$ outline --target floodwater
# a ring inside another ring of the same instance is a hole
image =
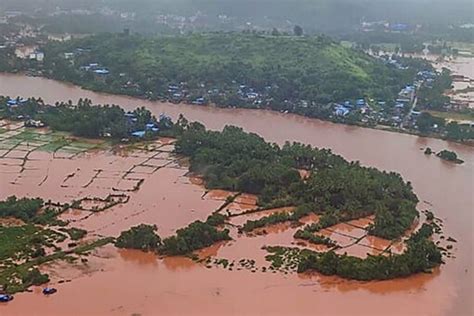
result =
[[[446,264],[431,274],[420,274],[406,279],[378,282],[357,282],[311,274],[291,274],[254,272],[244,269],[230,271],[221,267],[207,267],[184,258],[167,258],[163,260],[152,255],[133,251],[118,251],[109,246],[97,250],[86,265],[74,268],[56,263],[49,268],[57,274],[53,279],[72,278],[71,282],[55,284],[59,291],[51,297],[45,297],[37,292],[18,294],[12,302],[0,306],[0,315],[102,315],[106,314],[129,315],[135,314],[150,315],[311,315],[318,313],[328,315],[473,315],[473,274],[474,148],[440,140],[335,124],[297,116],[266,111],[235,109],[224,109],[153,102],[86,91],[77,87],[41,78],[34,78],[18,75],[0,74],[0,95],[41,97],[51,103],[89,97],[95,103],[113,103],[129,109],[144,105],[157,115],[163,112],[174,117],[182,113],[190,120],[200,121],[212,129],[221,129],[226,125],[242,126],[246,131],[256,132],[267,140],[281,144],[288,140],[328,148],[350,160],[359,160],[362,164],[401,173],[404,178],[412,183],[424,209],[430,209],[443,220],[444,235],[456,238],[453,253],[455,258],[446,258]],[[161,168],[149,176],[146,169],[140,171],[146,177],[139,191],[131,193],[130,201],[90,217],[83,224],[93,228],[101,235],[117,234],[121,228],[144,222],[158,225],[160,234],[166,235],[196,219],[203,219],[223,201],[202,198],[203,189],[184,177],[185,170],[177,168]],[[220,244],[210,253],[220,258],[232,255],[234,246],[238,256],[258,255],[263,250],[247,250],[246,245],[254,249],[264,243],[289,241],[295,228],[283,225],[267,230],[267,235],[249,236],[237,236],[236,241]],[[13,187],[4,183],[2,174],[0,195],[16,194],[60,198],[57,192],[18,185]],[[421,149],[427,146],[436,151],[447,149],[456,151],[465,164],[455,165],[441,160],[434,156],[425,156]],[[107,158],[90,157],[86,157],[90,165],[106,163]],[[141,158],[129,157],[116,163],[125,167]],[[121,210],[138,214],[127,218],[119,214]],[[376,244],[377,240],[367,240],[367,245]],[[67,162],[63,162],[59,168],[66,168]],[[340,227],[342,232],[347,232],[348,227]],[[65,177],[73,171],[63,171]]]

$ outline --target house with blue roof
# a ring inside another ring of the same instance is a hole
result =
[[[146,132],[147,131],[134,131],[136,132],[132,132],[131,135],[131,136],[139,138],[143,138],[145,136]]]
[[[350,109],[345,106],[346,105],[337,104],[335,108],[334,114],[337,116],[345,116],[349,114],[350,113]]]
[[[196,99],[192,102],[192,104],[201,105],[205,105],[206,101],[204,97],[200,97]]]
[[[18,106],[18,104],[17,100],[13,100],[11,99],[7,101],[7,105],[10,107],[14,107]]]
[[[138,120],[135,114],[131,112],[127,112],[129,113],[125,113],[124,115],[126,119],[127,123],[128,124],[130,125],[137,122]]]
[[[100,75],[107,75],[111,72],[108,69],[104,68],[99,68],[101,69],[97,69],[93,71],[95,74]]]
[[[408,24],[400,23],[396,23],[394,24],[390,24],[390,28],[391,30],[396,32],[407,31],[409,29],[409,25]]]
[[[9,99],[7,102],[7,106],[10,108],[15,108],[26,103],[29,100],[22,98],[20,99]]]

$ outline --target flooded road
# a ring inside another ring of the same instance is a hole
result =
[[[233,271],[214,267],[210,269],[182,258],[169,258],[161,260],[152,255],[129,251],[118,251],[109,246],[98,250],[95,256],[91,258],[88,267],[97,272],[81,273],[71,282],[58,285],[59,292],[50,298],[34,293],[18,294],[10,304],[0,306],[0,315],[100,315],[112,313],[118,314],[167,315],[313,315],[317,313],[331,315],[473,315],[472,294],[474,290],[473,270],[474,148],[439,140],[335,124],[297,116],[266,111],[235,109],[221,109],[143,101],[132,98],[95,93],[47,79],[0,74],[0,95],[41,97],[48,103],[89,98],[95,103],[117,104],[127,109],[145,105],[156,115],[165,113],[175,118],[182,112],[188,120],[201,122],[211,129],[221,129],[226,125],[235,125],[259,134],[267,140],[281,144],[288,140],[329,148],[349,160],[359,160],[362,164],[401,173],[405,180],[411,181],[423,207],[431,210],[444,221],[444,234],[457,240],[453,253],[456,258],[446,258],[446,264],[432,274],[422,274],[399,280],[365,283],[311,275],[256,273],[247,270]],[[182,226],[189,217],[180,217],[173,223],[174,210],[181,210],[180,199],[187,191],[176,191],[158,180],[162,177],[168,179],[181,177],[180,171],[163,169],[164,175],[154,174],[131,201],[138,211],[146,204],[149,211],[130,221],[130,225],[143,221],[149,222],[162,221],[165,235]],[[436,151],[444,149],[454,150],[466,162],[461,165],[454,165],[432,156],[425,156],[420,148],[427,146]],[[151,212],[162,197],[158,192],[173,192],[173,202],[165,216],[154,216]],[[102,217],[92,223],[103,233],[115,234],[119,232],[113,227],[106,228],[103,221],[113,220],[114,214],[109,214],[110,218]],[[187,199],[186,212],[199,200],[199,192],[195,192],[192,199]],[[51,271],[67,274],[69,268],[53,267]],[[206,216],[200,205],[195,219]],[[218,203],[207,200],[209,211]],[[26,194],[25,190],[18,186],[18,194]],[[0,185],[0,196],[6,189]]]

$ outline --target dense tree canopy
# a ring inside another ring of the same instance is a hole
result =
[[[45,202],[39,198],[32,199],[28,198],[22,198],[18,199],[16,196],[10,196],[5,200],[0,202],[0,217],[12,217],[20,219],[26,222],[31,220],[37,216],[38,212]]]
[[[208,222],[196,221],[183,228],[177,230],[176,235],[167,238],[163,240],[163,244],[160,248],[160,252],[170,255],[182,255],[190,253],[193,251],[210,246],[216,242],[230,239],[228,229],[220,230],[210,224],[215,224],[215,222]]]
[[[161,244],[161,239],[155,232],[158,228],[155,226],[141,224],[121,233],[117,239],[115,245],[120,248],[124,248],[155,251]]]
[[[204,94],[215,103],[226,106],[271,107],[275,109],[290,109],[288,101],[293,108],[300,99],[322,106],[331,101],[367,96],[378,97],[395,96],[401,87],[412,80],[411,72],[390,67],[363,53],[345,48],[326,37],[293,37],[218,33],[195,35],[151,38],[106,34],[60,43],[50,43],[44,49],[46,54],[45,65],[48,74],[57,79],[70,81],[92,89],[157,98],[171,98],[178,92],[178,99],[185,98],[190,101]],[[111,72],[104,80],[96,80],[91,71],[82,71],[78,68],[92,63],[105,67]],[[242,85],[251,90],[242,92],[258,93],[262,103],[254,104],[254,98],[240,98],[238,92]],[[64,58],[64,53],[77,52],[78,47],[83,50],[75,54],[74,63]],[[169,85],[181,88],[169,92]]]
[[[267,143],[257,135],[246,133],[241,128],[226,126],[222,132],[207,131],[201,124],[193,123],[187,127],[176,143],[176,152],[191,157],[191,170],[203,174],[206,184],[210,188],[217,188],[259,194],[258,204],[264,207],[291,206],[301,206],[331,218],[331,222],[349,220],[375,214],[376,219],[371,232],[376,235],[392,239],[400,236],[411,224],[418,214],[415,207],[418,200],[412,190],[410,183],[405,183],[398,174],[378,171],[377,169],[363,167],[356,163],[349,163],[339,156],[333,154],[328,150],[321,150],[296,143],[287,143],[281,148],[274,144]],[[268,222],[297,219],[287,214],[278,214],[261,221]],[[305,181],[299,176],[298,169],[310,170],[310,176]],[[248,223],[248,230],[261,226],[260,222]]]

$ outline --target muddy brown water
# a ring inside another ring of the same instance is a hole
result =
[[[57,263],[46,268],[62,277],[72,275],[72,282],[54,285],[59,289],[58,293],[46,298],[38,292],[18,294],[12,302],[0,306],[0,315],[102,315],[106,314],[129,315],[135,313],[146,315],[311,315],[318,313],[326,315],[473,315],[473,273],[474,148],[440,140],[335,124],[293,115],[265,111],[234,109],[221,109],[144,101],[126,97],[95,93],[55,81],[18,75],[0,74],[0,95],[41,97],[48,102],[89,98],[95,103],[113,103],[129,109],[144,105],[155,114],[165,113],[174,117],[182,113],[190,120],[200,121],[212,129],[221,129],[226,125],[236,125],[274,142],[297,141],[331,149],[349,160],[359,160],[362,164],[401,173],[405,180],[411,181],[424,209],[433,210],[443,221],[445,236],[451,236],[458,241],[454,246],[454,256],[432,274],[421,274],[403,279],[379,282],[357,282],[311,274],[253,273],[247,270],[231,271],[219,268],[207,268],[184,258],[157,259],[154,255],[131,251],[117,251],[112,246],[99,249],[86,266],[75,268]],[[117,234],[121,228],[143,222],[160,224],[165,236],[196,218],[205,218],[220,202],[200,199],[202,188],[188,183],[184,189],[178,184],[171,188],[166,181],[180,179],[181,169],[161,169],[164,174],[151,176],[127,204],[105,212],[103,216],[90,217],[88,227],[95,227],[103,234]],[[420,149],[427,146],[436,151],[444,149],[454,150],[466,162],[462,165],[454,165],[432,156],[426,157]],[[37,189],[33,186],[12,188],[1,179],[0,194],[2,198],[8,194],[34,195]],[[259,244],[259,239],[266,240],[264,235],[240,244],[236,249],[246,255],[245,245]],[[124,220],[117,212],[131,207],[136,215]],[[230,252],[232,245],[225,244],[213,252],[218,254]],[[269,238],[281,243],[288,240],[270,232]],[[59,198],[58,194],[41,189],[38,194]],[[161,206],[163,198],[172,201]],[[124,223],[107,226],[116,220]],[[93,156],[89,164],[97,163]]]

